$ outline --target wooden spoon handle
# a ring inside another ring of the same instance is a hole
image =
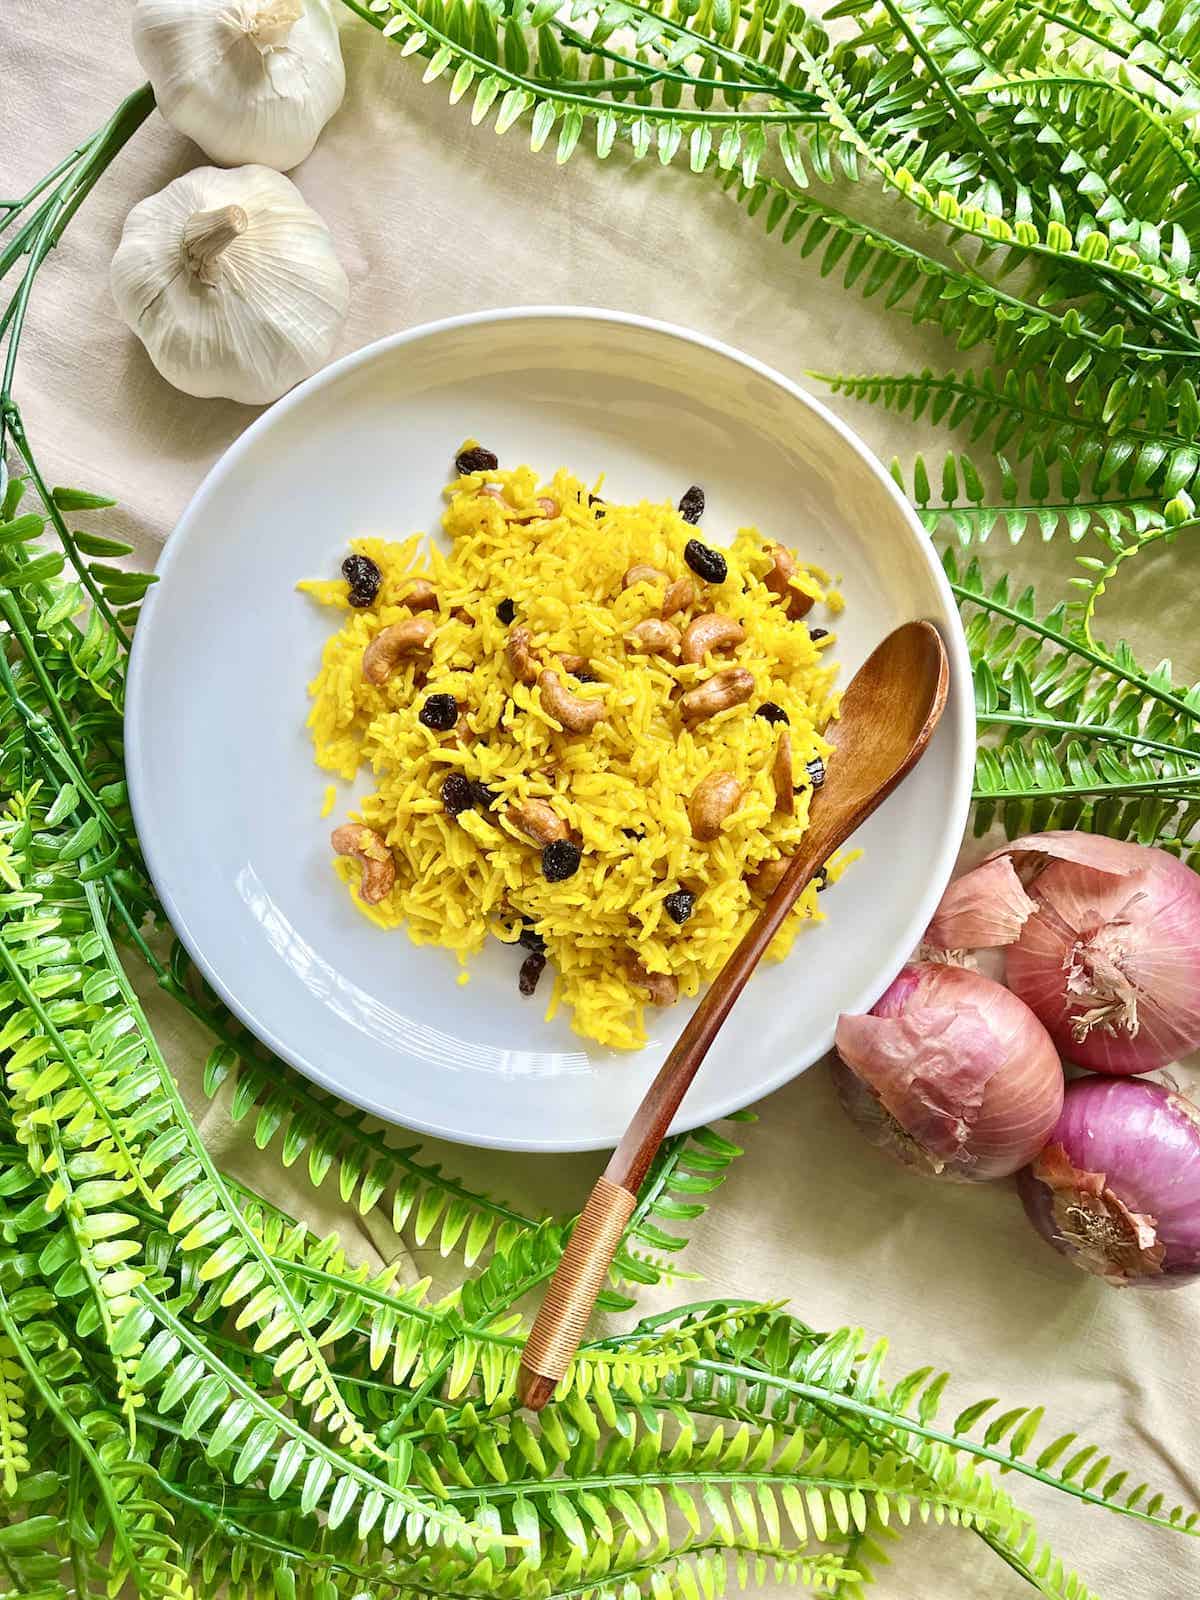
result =
[[[518,1395],[522,1403],[537,1411],[547,1402],[577,1351],[625,1227],[635,1209],[636,1197],[632,1192],[600,1176],[576,1224],[545,1295],[522,1354],[518,1379]]]

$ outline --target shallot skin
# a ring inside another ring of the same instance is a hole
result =
[[[910,1167],[946,1179],[974,1182],[1009,1176],[1025,1165],[1044,1144],[1062,1108],[1063,1078],[1058,1056],[1048,1035],[1024,1003],[994,981],[961,967],[914,963],[906,966],[867,1017],[841,1016],[835,1041],[842,1065],[835,1066],[835,1080],[844,1108],[866,1137]]]
[[[1116,1075],[1148,1072],[1180,1058],[1200,1044],[1200,875],[1162,850],[1108,840],[1109,871],[1078,860],[1050,859],[1028,888],[1038,905],[1007,952],[1006,976],[1009,987],[1039,1016],[1064,1058],[1090,1069]],[[1036,835],[1027,846],[1036,851]]]
[[[1200,1108],[1179,1093],[1160,1084],[1139,1079],[1086,1076],[1068,1084],[1061,1114],[1045,1148],[1018,1177],[1017,1186],[1027,1215],[1037,1232],[1077,1267],[1116,1287],[1178,1288],[1200,1276]]]

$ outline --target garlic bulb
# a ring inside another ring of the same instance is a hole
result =
[[[137,0],[132,17],[133,43],[140,65],[150,79],[161,114],[172,126],[195,141],[210,159],[230,166],[254,161],[286,172],[309,155],[323,126],[343,102],[345,75],[338,35],[328,0]]]
[[[252,404],[272,401],[327,360],[348,303],[349,287],[326,226],[285,176],[260,165],[230,171],[207,166],[187,173],[131,210],[111,267],[111,289],[123,319],[142,340],[156,368],[175,387],[196,396],[222,396]]]

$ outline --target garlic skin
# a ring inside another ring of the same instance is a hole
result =
[[[224,397],[250,404],[270,402],[325,364],[348,306],[349,286],[326,227],[288,178],[264,166],[250,166],[230,171],[212,167],[194,169],[131,209],[111,267],[111,290],[122,317],[142,341],[159,373],[182,392],[201,397]]]
[[[257,162],[284,172],[308,157],[323,126],[340,106],[345,91],[345,74],[338,34],[328,0],[137,0],[132,15],[132,38],[138,61],[152,84],[159,109],[170,126],[194,140],[211,160],[226,165]]]

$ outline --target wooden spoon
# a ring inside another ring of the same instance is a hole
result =
[[[694,1012],[647,1092],[579,1218],[526,1341],[518,1378],[518,1395],[523,1404],[538,1411],[547,1403],[577,1350],[622,1234],[635,1206],[638,1189],[706,1053],[745,984],[798,897],[815,873],[890,793],[920,759],[945,707],[949,674],[945,649],[935,629],[926,622],[911,622],[895,630],[876,649],[847,686],[839,717],[826,734],[836,751],[829,783],[814,793],[808,832],[770,899]]]

